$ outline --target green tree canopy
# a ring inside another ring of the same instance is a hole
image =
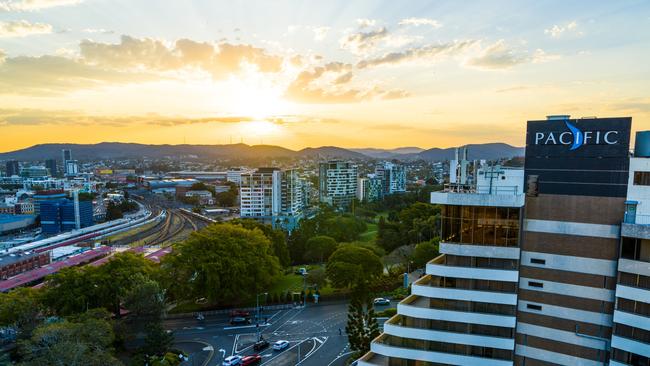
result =
[[[0,293],[0,326],[15,326],[21,337],[29,336],[38,323],[44,309],[41,304],[38,291],[31,288],[19,288],[7,293]]]
[[[211,225],[198,232],[193,232],[185,242],[177,244],[174,251],[163,260],[163,267],[168,273],[170,281],[170,288],[178,298],[193,298],[204,297],[219,303],[236,303],[270,285],[273,277],[278,274],[280,266],[269,239],[258,229],[247,229],[239,225],[227,223]]]
[[[413,253],[412,259],[414,264],[416,268],[420,268],[425,266],[427,262],[439,255],[439,239],[437,237],[428,241],[417,244]]]
[[[111,353],[111,348],[114,338],[113,330],[107,319],[102,317],[100,312],[92,312],[81,316],[58,322],[42,325],[35,329],[30,339],[21,343],[18,348],[23,360],[21,365],[30,366],[47,366],[51,365],[86,366],[120,365],[121,364]]]
[[[317,262],[322,263],[336,250],[337,246],[337,242],[332,238],[328,236],[320,235],[319,236],[315,236],[309,239],[306,244],[305,260],[312,262]]]
[[[342,288],[349,287],[357,289],[364,289],[372,279],[380,275],[383,269],[380,258],[368,249],[351,245],[346,245],[339,248],[331,255],[326,266],[327,274],[334,287]]]
[[[258,229],[262,231],[267,238],[271,241],[273,248],[273,252],[278,259],[282,267],[287,267],[291,262],[287,245],[287,240],[285,232],[279,229],[274,229],[271,225],[265,224],[253,219],[237,219],[229,222],[237,225],[238,224],[249,230]]]

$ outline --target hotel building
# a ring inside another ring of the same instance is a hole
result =
[[[361,366],[517,365],[528,366],[564,365],[594,366],[599,365],[650,366],[650,157],[650,134],[638,134],[635,157],[629,156],[631,118],[571,119],[567,116],[554,116],[546,120],[528,122],[524,177],[514,170],[486,167],[475,181],[482,182],[490,176],[490,190],[475,184],[471,189],[454,187],[431,195],[431,203],[442,205],[440,256],[427,264],[426,275],[412,285],[411,295],[397,306],[398,314],[386,322],[383,334],[372,342],[371,351],[358,361]],[[520,182],[525,191],[506,188],[506,182]],[[494,178],[496,171],[509,176]]]
[[[351,162],[338,161],[320,162],[319,169],[319,194],[320,202],[333,206],[340,209],[347,209],[351,204],[357,195],[358,177],[358,169],[357,165]]]

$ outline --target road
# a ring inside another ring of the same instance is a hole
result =
[[[306,307],[265,313],[261,318],[268,317],[268,322],[259,328],[254,325],[233,327],[228,322],[228,316],[208,316],[203,322],[192,318],[167,320],[165,324],[166,329],[174,330],[176,342],[175,346],[195,355],[197,361],[193,364],[187,361],[186,365],[221,365],[224,352],[226,357],[234,354],[245,355],[253,354],[252,345],[257,337],[257,330],[259,329],[263,338],[272,343],[278,340],[289,340],[289,347],[282,351],[275,351],[270,347],[258,353],[262,356],[262,365],[273,366],[287,365],[318,366],[336,366],[343,365],[350,352],[345,329],[347,318],[347,303],[340,303],[310,304]],[[209,359],[210,348],[215,350]]]

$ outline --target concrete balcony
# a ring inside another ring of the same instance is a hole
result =
[[[431,284],[431,275],[427,275],[416,281],[412,286],[412,294],[432,298],[450,299],[500,304],[513,305],[517,305],[517,295],[513,293],[508,293],[493,291],[487,291],[460,289],[439,287]]]
[[[614,348],[633,353],[647,357],[650,357],[650,344],[627,338],[616,335],[612,335],[611,347]]]
[[[390,335],[402,338],[418,339],[422,340],[466,345],[471,346],[495,348],[509,350],[514,350],[514,338],[481,335],[468,333],[464,333],[440,330],[412,327],[402,325],[400,316],[396,315],[384,324],[384,333]]]
[[[512,366],[514,361],[465,355],[433,351],[395,346],[384,343],[386,335],[382,335],[376,339],[371,344],[371,353],[391,357],[404,359],[417,360],[427,362],[463,366]],[[370,363],[363,366],[375,365]]]
[[[397,310],[398,314],[415,318],[437,320],[467,323],[514,328],[516,324],[516,320],[515,316],[511,316],[476,312],[450,310],[444,309],[430,308],[428,298],[411,295],[397,305]]]
[[[525,199],[525,195],[523,194],[512,193],[506,194],[498,194],[454,192],[446,192],[432,192],[430,198],[432,204],[452,205],[471,206],[504,207],[523,207]]]
[[[650,276],[650,262],[639,261],[630,259],[620,258],[618,264],[618,271],[623,272],[636,274],[646,276]]]
[[[512,282],[518,282],[519,274],[517,270],[506,270],[486,268],[466,267],[453,266],[428,263],[426,266],[426,273],[442,277],[449,277],[470,279],[485,280]]]
[[[516,247],[494,246],[465,244],[461,243],[441,242],[439,247],[440,253],[445,254],[461,256],[481,257],[490,258],[516,259],[517,261],[520,257],[520,248]]]

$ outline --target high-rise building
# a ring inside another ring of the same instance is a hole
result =
[[[379,177],[375,174],[369,174],[364,178],[359,178],[357,190],[357,200],[365,202],[374,202],[379,200],[383,198],[384,194],[384,183],[383,179]]]
[[[521,365],[540,362],[569,365],[604,365],[609,361],[609,341],[611,336],[620,231],[627,191],[631,118],[597,118],[571,119],[567,116],[550,116],[548,120],[528,121],[525,164],[526,197],[521,248],[517,335],[516,364]]]
[[[65,166],[67,161],[70,160],[72,160],[71,151],[72,150],[66,149],[62,149],[62,165]]]
[[[340,209],[347,209],[356,197],[358,180],[358,166],[351,162],[335,161],[324,162],[319,164],[319,194],[320,202],[325,203]]]
[[[441,227],[440,256],[426,265],[426,275],[412,284],[411,294],[397,306],[398,315],[388,320],[384,325],[384,333],[371,344],[371,352],[360,360],[359,365],[386,365],[395,366],[430,365],[511,365],[514,356],[517,295],[520,220],[524,201],[523,189],[523,174],[519,174],[519,189],[508,189],[500,182],[494,183],[502,188],[489,194],[474,192],[460,192],[449,191],[432,193],[430,202],[441,205]]]
[[[630,160],[625,214],[621,229],[622,238],[617,269],[617,283],[615,293],[615,307],[613,317],[613,332],[611,342],[611,359],[609,365],[613,366],[634,365],[650,365],[650,201],[650,131],[636,133],[634,156]]]
[[[240,217],[257,219],[263,222],[271,224],[275,227],[280,227],[292,232],[302,217],[304,205],[303,195],[304,191],[303,182],[295,170],[281,170],[277,168],[261,168],[256,171],[246,173],[241,175],[240,196]]]
[[[49,190],[47,191],[39,191],[33,196],[34,208],[34,214],[39,216],[42,203],[49,201],[56,201],[67,197],[66,193],[62,190]]]
[[[48,235],[54,235],[59,233],[73,230],[77,228],[77,218],[79,221],[79,227],[82,228],[94,225],[93,208],[92,201],[78,201],[78,213],[73,200],[65,199],[60,199],[42,202],[40,206],[41,226],[43,234]]]
[[[57,163],[56,159],[48,159],[45,161],[45,165],[48,170],[49,170],[50,176],[54,177],[58,176],[58,172]]]
[[[10,177],[12,176],[16,176],[20,175],[20,169],[18,161],[14,160],[10,160],[6,162],[6,176]]]
[[[412,285],[412,294],[397,306],[398,314],[386,322],[383,334],[372,342],[371,351],[359,360],[359,366],[462,365],[585,365],[646,366],[650,363],[650,210],[643,203],[650,200],[650,133],[637,135],[637,149],[633,158],[628,157],[631,118],[571,119],[567,116],[552,116],[548,120],[528,122],[524,177],[517,170],[485,166],[478,170],[476,182],[451,186],[448,191],[432,193],[430,202],[441,205],[441,255],[427,264],[426,275]],[[463,164],[451,164],[457,178],[468,175]]]
[[[75,176],[79,173],[79,169],[78,162],[75,160],[67,160],[65,164],[65,175],[68,176]]]
[[[406,192],[406,173],[405,166],[403,165],[390,162],[382,162],[375,167],[375,176],[381,179],[383,186],[383,194],[387,195]]]

